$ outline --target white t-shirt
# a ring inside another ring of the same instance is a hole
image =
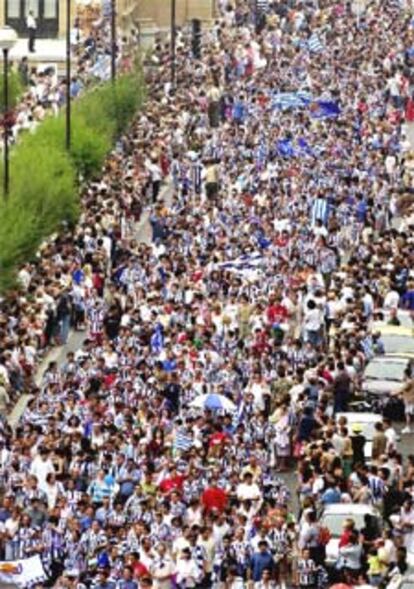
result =
[[[260,499],[261,495],[260,489],[256,483],[249,484],[245,483],[240,483],[237,488],[237,496],[239,500],[246,500],[251,499],[249,500]]]
[[[317,308],[313,309],[307,309],[305,312],[305,318],[304,320],[306,329],[312,331],[317,331],[320,329],[323,319],[322,313],[320,309]]]
[[[30,473],[38,478],[39,487],[43,487],[45,483],[47,475],[55,472],[52,461],[50,459],[44,460],[40,456],[36,456],[31,465]]]

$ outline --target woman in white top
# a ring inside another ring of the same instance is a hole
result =
[[[54,473],[49,473],[46,477],[46,481],[42,486],[42,490],[46,493],[48,505],[48,509],[54,509],[58,498],[64,495],[64,490],[62,484],[57,481]]]
[[[358,572],[361,568],[361,559],[363,551],[361,545],[358,541],[358,537],[357,533],[352,533],[347,544],[339,548],[339,558],[338,565],[340,569],[350,569],[353,573]]]

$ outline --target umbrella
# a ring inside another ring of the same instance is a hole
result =
[[[227,494],[223,489],[215,487],[211,487],[204,491],[201,497],[201,501],[203,505],[207,510],[211,510],[216,509],[220,511],[220,512],[224,510],[227,504],[228,500]]]
[[[190,403],[190,407],[215,410],[221,409],[230,412],[234,412],[236,408],[235,404],[226,397],[222,395],[218,394],[207,394],[199,396]]]

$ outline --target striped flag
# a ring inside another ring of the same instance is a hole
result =
[[[258,270],[264,261],[264,256],[260,253],[255,253],[253,254],[246,254],[239,257],[233,260],[217,264],[217,268],[220,269],[242,273],[247,271]]]
[[[257,12],[267,12],[269,9],[269,0],[256,0],[256,8]]]
[[[315,53],[319,53],[323,51],[324,47],[317,33],[315,31],[310,37],[308,41],[308,48],[310,52]]]
[[[285,92],[275,93],[272,99],[272,107],[275,108],[285,109],[305,107],[312,101],[312,97],[311,93],[304,91],[297,92]]]
[[[317,198],[314,202],[312,208],[312,220],[311,218],[312,225],[315,225],[317,220],[321,220],[325,226],[327,224],[329,212],[329,206],[327,200],[322,198]]]
[[[193,444],[193,440],[192,433],[181,427],[177,432],[175,437],[175,441],[174,445],[176,450],[184,452],[190,449]]]

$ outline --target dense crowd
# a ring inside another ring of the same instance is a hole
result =
[[[17,73],[19,86],[22,90],[22,96],[14,110],[9,115],[8,120],[10,139],[15,142],[21,132],[35,132],[36,128],[48,115],[57,115],[66,102],[67,94],[67,82],[59,74],[57,65],[48,66],[44,64],[34,65],[30,64],[29,59],[25,56],[17,63],[12,63],[10,67]],[[71,37],[72,69],[72,77],[70,81],[70,95],[72,99],[77,98],[83,90],[100,81],[109,79],[110,73],[110,59],[111,47],[109,23],[107,18],[99,18],[91,23],[84,23],[82,19],[76,18]],[[123,67],[128,54],[128,40],[123,38],[119,40],[118,63]]]
[[[4,411],[11,397],[32,387],[33,397],[14,432],[4,424],[0,448],[0,462],[3,497],[0,513],[0,554],[9,561],[40,555],[47,577],[35,587],[118,589],[226,588],[327,587],[337,580],[353,586],[386,586],[392,576],[406,573],[414,545],[414,456],[401,457],[394,425],[387,418],[376,423],[371,459],[367,461],[361,428],[334,414],[347,411],[368,361],[383,350],[371,325],[379,309],[394,325],[402,309],[414,311],[412,208],[413,165],[406,115],[412,101],[413,20],[408,4],[370,2],[358,16],[341,2],[249,2],[222,1],[220,18],[203,36],[202,59],[195,59],[186,38],[178,33],[176,84],[171,83],[168,43],[157,43],[148,69],[149,101],[108,159],[100,177],[83,188],[83,214],[75,231],[63,232],[44,245],[37,261],[20,269],[21,293],[3,303],[0,315],[0,402]],[[332,531],[318,522],[325,506],[364,505],[364,525],[345,517],[333,564],[326,551]],[[85,342],[60,365],[51,362],[38,389],[32,385],[37,362],[49,345],[65,343],[71,330],[85,330]],[[408,371],[401,393],[408,421],[414,408],[414,383]],[[148,214],[153,239],[137,239]],[[373,524],[379,511],[384,519],[384,531]],[[291,484],[293,466],[297,473],[296,495]]]

